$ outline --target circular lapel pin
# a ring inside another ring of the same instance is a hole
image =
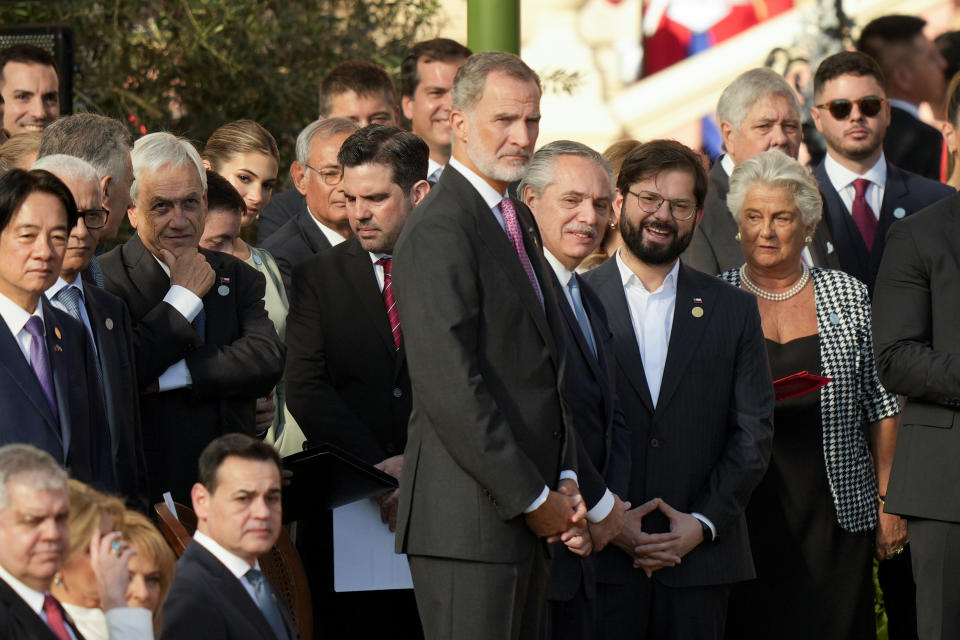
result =
[[[263,260],[262,259],[259,255],[255,254],[253,254],[253,259],[254,263],[258,265],[262,265],[263,264]]]
[[[230,290],[228,286],[226,285],[220,285],[217,290],[217,291],[220,296],[226,296],[229,294]]]
[[[108,330],[112,330],[114,326],[114,322],[111,318],[107,318],[105,321],[105,326]]]
[[[900,219],[904,218],[906,214],[906,210],[902,207],[898,207],[894,209],[893,214],[895,218]]]
[[[831,323],[835,325],[841,324],[840,323],[840,319],[839,315],[835,313],[831,313],[829,318]]]
[[[704,311],[702,307],[698,306],[694,306],[691,311],[691,315],[695,318],[700,318],[704,315]]]

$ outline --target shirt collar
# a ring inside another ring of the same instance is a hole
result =
[[[53,300],[60,290],[71,286],[76,288],[80,291],[81,299],[84,299],[84,290],[82,282],[82,277],[78,274],[72,283],[67,283],[61,276],[45,293],[48,299]]]
[[[24,328],[27,322],[31,316],[38,316],[43,322],[42,305],[39,301],[32,313],[28,312],[4,295],[0,294],[0,314],[15,338]]]
[[[506,193],[500,194],[480,176],[465,166],[452,156],[448,166],[454,167],[477,191],[484,200],[488,207],[492,209],[498,206],[501,201],[506,197]]]
[[[735,166],[733,159],[728,154],[724,154],[720,160],[721,166],[726,173],[728,177],[731,176]]]
[[[4,567],[0,566],[0,577],[10,588],[14,590],[19,597],[39,616],[42,610],[45,594],[29,587],[10,574]]]
[[[378,261],[384,258],[392,258],[392,254],[382,253],[378,253],[368,252],[368,256],[369,255],[373,264],[376,265]]]
[[[621,282],[624,287],[633,286],[638,286],[647,293],[654,294],[662,292],[667,293],[671,293],[676,290],[680,259],[676,260],[672,268],[658,289],[652,292],[648,291],[639,278],[622,259],[621,254],[622,248],[616,252],[616,260],[618,268],[620,272]]]
[[[886,160],[882,152],[876,163],[866,172],[860,175],[843,166],[832,157],[829,151],[824,160],[824,168],[831,183],[838,192],[852,184],[855,179],[864,178],[877,186],[884,187],[886,178]]]
[[[442,170],[445,166],[435,161],[432,157],[428,157],[428,164],[427,177],[432,176],[436,170],[440,169]]]
[[[569,270],[548,250],[544,248],[544,254],[546,259],[555,272],[560,283],[563,287],[567,287],[574,274]]]
[[[914,118],[918,120],[920,119],[918,105],[903,100],[892,98],[888,98],[888,101],[891,106],[898,108],[908,113]]]
[[[213,555],[234,575],[239,579],[244,577],[247,572],[251,569],[255,569],[259,570],[259,563],[256,559],[252,567],[246,560],[238,556],[227,550],[209,536],[197,530],[193,536],[193,540],[202,546]]]
[[[310,211],[309,207],[307,207],[307,211],[311,219],[318,227],[327,239],[331,246],[335,246],[347,240],[341,234],[321,223]]]

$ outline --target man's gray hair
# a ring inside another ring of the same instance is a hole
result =
[[[63,115],[44,129],[38,154],[38,158],[56,154],[63,154],[78,157],[90,163],[96,170],[100,179],[108,175],[112,176],[116,179],[122,179],[126,170],[127,156],[133,145],[133,138],[121,121],[104,116],[90,113]]]
[[[537,195],[542,195],[546,188],[555,182],[554,167],[557,158],[561,156],[574,156],[583,158],[603,169],[608,179],[609,187],[609,194],[612,198],[614,188],[612,167],[602,155],[586,145],[578,142],[567,140],[557,140],[543,146],[534,154],[526,173],[517,187],[517,192],[522,199],[526,187],[530,186]]]
[[[136,141],[131,154],[134,176],[130,194],[133,201],[137,203],[140,179],[144,170],[153,172],[168,164],[180,167],[194,168],[197,172],[201,182],[203,192],[206,193],[207,186],[206,179],[206,171],[198,151],[188,140],[166,132],[156,132],[144,136]]]
[[[92,183],[99,189],[100,177],[94,167],[86,161],[74,156],[63,154],[56,154],[41,157],[31,165],[30,170],[40,169],[48,171],[63,181],[72,181]]]
[[[540,80],[538,75],[516,55],[509,53],[497,51],[486,51],[471,55],[456,74],[451,92],[452,96],[452,110],[471,111],[482,97],[484,90],[487,76],[493,72],[503,73],[517,80],[534,83],[542,91]]]
[[[758,185],[783,188],[793,195],[794,203],[800,211],[802,225],[808,228],[816,225],[822,218],[822,198],[816,181],[807,169],[796,160],[777,150],[768,150],[737,164],[730,178],[730,184],[727,200],[728,208],[739,223],[745,198],[751,189]]]
[[[315,120],[306,126],[299,134],[296,141],[296,161],[305,166],[309,163],[310,149],[313,138],[318,135],[322,138],[328,138],[340,134],[351,134],[358,130],[359,126],[354,121],[340,117]]]
[[[797,114],[800,115],[800,108],[795,92],[781,75],[769,68],[754,68],[743,73],[724,89],[718,101],[717,108],[717,120],[730,122],[735,130],[739,130],[743,120],[757,101],[769,95],[780,95],[786,98],[793,106]]]
[[[31,445],[18,443],[0,447],[0,512],[8,506],[9,483],[13,481],[21,483],[36,489],[48,491],[67,490],[68,477],[66,472],[48,452]]]

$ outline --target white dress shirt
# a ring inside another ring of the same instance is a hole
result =
[[[251,565],[247,560],[230,552],[206,534],[196,530],[192,540],[199,544],[217,558],[225,568],[239,580],[252,599],[254,606],[259,607],[254,586],[245,577],[247,572],[252,569],[260,570],[259,564],[257,560]]]
[[[852,207],[856,194],[856,190],[853,184],[855,180],[862,178],[869,180],[870,184],[865,193],[865,199],[878,221],[883,200],[887,170],[885,158],[882,152],[876,163],[864,174],[858,174],[843,166],[828,153],[824,161],[824,169],[831,183],[843,202],[848,212],[852,215]]]
[[[26,331],[25,326],[31,316],[38,316],[43,324],[42,305],[38,303],[32,314],[26,311],[16,303],[0,293],[0,314],[11,333],[16,339],[18,346],[30,365],[30,347],[32,336]]]
[[[162,300],[169,304],[185,318],[191,324],[203,308],[202,299],[185,287],[178,285],[172,285]],[[184,358],[169,367],[158,378],[158,391],[162,392],[179,388],[189,387],[192,383],[192,378]],[[169,266],[157,258],[153,256],[169,279],[170,273]]]
[[[378,284],[379,289],[382,295],[385,284],[384,267],[377,262],[383,258],[392,258],[391,254],[381,253],[377,254],[377,253],[368,252],[369,255],[373,264],[374,274]]]
[[[336,231],[323,224],[311,213],[308,206],[307,211],[313,221],[324,235],[332,247],[344,242],[346,238]]]
[[[491,211],[501,228],[506,232],[504,219],[499,207],[500,202],[507,196],[506,192],[500,194],[480,176],[465,166],[452,156],[448,165],[454,167],[477,191]],[[547,500],[549,493],[549,487],[545,485],[541,493],[528,507],[524,512],[529,513],[537,509]],[[568,478],[577,481],[576,473],[570,470],[563,470],[560,475],[560,480]]]

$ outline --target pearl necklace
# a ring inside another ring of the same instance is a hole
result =
[[[745,265],[740,267],[739,272],[742,283],[747,290],[761,298],[773,301],[784,301],[796,295],[803,289],[810,277],[810,272],[808,267],[802,263],[802,275],[794,285],[786,291],[779,293],[772,293],[758,287],[755,283],[750,280],[745,271]]]

